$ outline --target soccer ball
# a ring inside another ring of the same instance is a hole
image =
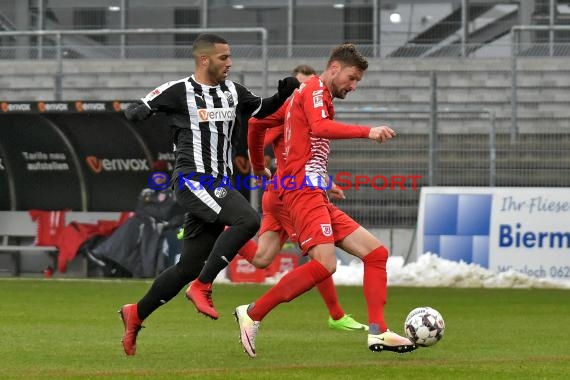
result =
[[[430,307],[419,307],[412,310],[405,319],[404,328],[407,337],[417,345],[425,347],[434,345],[443,337],[445,328],[445,323],[440,313],[436,310]]]

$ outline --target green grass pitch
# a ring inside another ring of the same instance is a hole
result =
[[[221,317],[216,321],[202,317],[181,294],[148,318],[139,336],[136,357],[125,357],[121,347],[122,324],[116,312],[121,304],[138,300],[149,287],[150,281],[86,281],[35,279],[0,279],[0,379],[247,379],[455,379],[567,379],[570,373],[570,290],[406,288],[390,288],[386,314],[390,328],[403,334],[403,321],[408,312],[416,306],[433,306],[442,313],[446,323],[445,337],[437,345],[400,356],[391,352],[373,353],[366,348],[366,333],[333,331],[326,324],[327,312],[315,289],[289,304],[281,305],[263,321],[257,341],[258,358],[249,359],[239,346],[237,326],[231,313],[235,306],[253,301],[267,286],[218,284],[214,289],[214,300]],[[366,310],[361,287],[339,286],[338,291],[343,308],[360,321],[366,322]]]

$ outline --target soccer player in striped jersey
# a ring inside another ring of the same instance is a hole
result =
[[[257,213],[231,183],[233,150],[232,143],[238,127],[235,120],[246,120],[251,116],[263,117],[274,113],[300,84],[295,77],[288,77],[279,81],[277,94],[263,99],[249,91],[245,86],[227,79],[232,63],[230,47],[226,40],[216,34],[201,34],[193,43],[192,52],[195,63],[195,72],[192,76],[162,84],[124,112],[128,120],[135,121],[143,120],[158,112],[166,114],[170,128],[174,128],[174,148],[176,159],[172,179],[172,185],[178,202],[185,208],[184,239],[181,257],[178,263],[167,269],[156,278],[147,293],[136,303],[124,305],[119,311],[124,324],[123,349],[128,356],[136,353],[136,338],[144,320],[159,307],[172,299],[184,286],[193,281],[185,294],[194,304],[198,311],[214,319],[219,316],[214,307],[211,296],[212,282],[235,256],[240,248],[255,235],[261,223]]]

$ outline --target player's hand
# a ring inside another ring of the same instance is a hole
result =
[[[344,191],[333,183],[331,188],[328,191],[329,196],[331,199],[338,200],[346,199],[345,194],[344,196]]]
[[[258,178],[256,180],[258,185],[262,185],[263,178],[267,179],[265,180],[270,180],[272,175],[270,169],[269,170],[266,166],[263,170],[253,170],[253,174]]]
[[[133,121],[141,121],[147,118],[152,115],[153,111],[145,104],[141,100],[131,104],[125,109],[124,114],[128,120]]]
[[[387,126],[382,126],[378,127],[374,127],[370,129],[368,138],[377,141],[378,143],[382,143],[387,141],[396,136],[396,134],[394,130]]]
[[[273,159],[274,158],[268,155],[264,155],[264,163],[267,168],[271,167],[272,165]]]
[[[290,76],[278,81],[278,92],[280,99],[286,99],[293,93],[295,89],[299,88],[300,84],[299,80],[294,77]]]

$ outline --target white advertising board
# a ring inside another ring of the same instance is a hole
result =
[[[570,281],[570,188],[518,188],[422,187],[418,216],[418,255],[428,252],[436,253],[442,258],[469,263],[475,263],[498,273],[512,269],[533,277],[565,280]]]

